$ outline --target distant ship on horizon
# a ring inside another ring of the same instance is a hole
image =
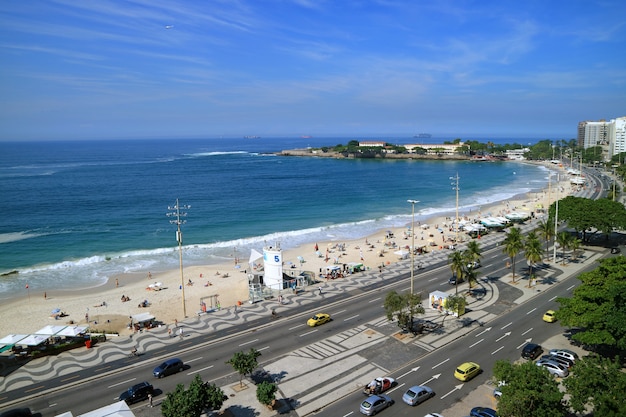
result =
[[[252,135],[248,135],[243,137],[245,138],[243,139],[258,139],[262,138],[260,136]]]
[[[432,136],[431,134],[427,133],[420,133],[413,136],[415,138],[431,138]]]
[[[309,139],[313,137],[309,135],[308,135],[302,135],[301,138],[304,139]]]

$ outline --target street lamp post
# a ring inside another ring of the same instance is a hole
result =
[[[415,222],[415,204],[419,203],[419,201],[410,199],[406,201],[412,205],[412,219],[411,234],[412,238],[411,255],[411,274],[410,291],[412,296],[414,292],[414,273],[415,267],[414,269],[415,246],[415,230],[414,226]]]
[[[453,188],[456,192],[456,210],[455,229],[456,233],[455,242],[455,248],[457,244],[458,246],[459,236],[458,238],[459,230],[459,181],[460,177],[458,175],[458,171],[455,177],[450,177],[450,180],[456,181],[452,183]]]
[[[556,191],[555,216],[554,233],[553,258],[553,263],[556,264],[557,248],[558,223],[558,216],[559,194],[559,182],[560,180],[559,175],[557,172]]]
[[[186,220],[180,218],[184,217],[188,214],[180,210],[187,210],[192,206],[186,205],[181,206],[177,198],[174,206],[167,206],[169,211],[166,216],[174,218],[169,222],[177,226],[176,238],[178,243],[179,251],[179,260],[181,284],[182,297],[183,317],[187,317],[186,311],[185,294],[185,285],[183,271],[182,244],[183,240],[181,228],[182,224],[186,223]]]

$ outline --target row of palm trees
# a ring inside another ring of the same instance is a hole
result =
[[[522,251],[529,265],[529,277],[533,278],[533,267],[543,259],[544,254],[549,255],[549,245],[554,236],[554,227],[552,222],[542,220],[536,229],[523,236],[520,228],[511,227],[502,243],[503,251],[510,259],[510,265],[512,273],[512,282],[515,283],[516,275],[516,259]],[[477,241],[470,241],[465,250],[452,252],[449,256],[449,264],[452,272],[456,279],[458,294],[458,283],[465,278],[468,282],[471,289],[477,281],[474,262],[480,262],[481,255],[480,246]],[[582,241],[565,231],[556,234],[556,243],[561,250],[562,256],[562,262],[565,262],[565,250],[570,249],[575,253],[580,248]],[[542,247],[541,238],[545,241],[545,253]],[[531,280],[529,278],[529,287]]]

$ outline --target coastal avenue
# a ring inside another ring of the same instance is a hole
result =
[[[368,378],[355,378],[345,385],[350,390],[345,397],[331,403],[327,388],[342,375],[329,373],[321,375],[311,368],[304,384],[293,387],[293,376],[285,369],[303,363],[303,353],[316,351],[327,354],[327,361],[337,357],[337,369],[347,361],[354,361],[355,367],[371,366],[376,373],[397,378],[400,386],[390,395],[397,401],[387,415],[407,415],[416,411],[400,402],[399,398],[408,385],[428,383],[438,395],[418,407],[419,412],[444,410],[489,378],[491,367],[496,359],[518,360],[520,347],[529,339],[539,343],[563,329],[558,325],[547,325],[540,319],[544,311],[555,306],[554,299],[558,296],[568,296],[578,282],[575,278],[560,280],[560,269],[549,269],[551,285],[544,286],[544,291],[520,306],[516,306],[524,281],[516,288],[495,279],[482,283],[489,289],[487,296],[498,294],[498,299],[485,309],[487,324],[469,323],[443,347],[421,343],[429,336],[420,336],[410,343],[399,343],[391,336],[399,329],[384,318],[382,304],[387,291],[407,291],[409,273],[384,273],[382,277],[355,276],[348,280],[331,281],[331,287],[345,285],[346,291],[324,290],[325,303],[314,308],[309,305],[290,306],[279,313],[285,315],[274,322],[267,316],[255,321],[245,321],[235,326],[224,326],[217,330],[195,334],[188,339],[145,351],[141,358],[125,358],[81,369],[75,363],[66,367],[76,371],[22,388],[2,393],[2,402],[30,398],[16,405],[29,406],[44,416],[53,416],[69,410],[77,415],[114,402],[120,393],[129,386],[145,380],[153,382],[156,389],[155,401],[157,405],[179,383],[188,384],[197,372],[204,381],[214,382],[220,386],[233,386],[239,379],[225,363],[235,351],[254,348],[262,352],[259,365],[268,369],[277,380],[281,391],[294,391],[286,396],[293,401],[296,415],[315,405],[318,415],[341,415],[356,414],[363,398],[359,388],[369,382]],[[447,280],[450,273],[445,253],[441,253],[436,265],[430,265],[416,274],[416,290],[426,294],[434,290],[450,289]],[[510,271],[503,268],[505,259],[501,247],[495,246],[501,237],[493,235],[482,238],[483,259],[480,277],[503,277]],[[154,380],[150,372],[162,359],[178,355],[190,367],[183,372],[160,380]],[[342,344],[338,340],[360,333],[366,328],[381,341],[353,354],[347,349],[338,353]],[[452,374],[454,367],[468,360],[477,361],[486,371],[468,383],[458,385]],[[319,310],[330,313],[334,321],[312,330],[305,325],[306,319]],[[143,403],[132,406],[139,416],[161,415],[157,408],[152,415]],[[595,267],[595,262],[584,262],[576,274]],[[446,320],[446,330],[463,321],[450,318]],[[590,193],[592,198],[603,190],[601,185]],[[79,356],[93,356],[95,351],[82,352]],[[288,366],[277,367],[281,362]]]
[[[398,331],[395,324],[385,321],[382,308],[384,296],[389,290],[406,291],[408,272],[385,287],[380,286],[320,308],[302,309],[296,315],[291,308],[288,316],[276,321],[266,320],[249,324],[246,331],[239,328],[194,337],[166,348],[146,352],[141,361],[132,358],[110,363],[30,387],[26,393],[30,394],[120,369],[116,372],[66,390],[54,392],[29,402],[31,407],[47,416],[70,410],[77,414],[112,402],[127,387],[142,380],[152,381],[158,391],[155,400],[159,401],[179,383],[188,383],[197,372],[204,381],[218,380],[232,385],[239,379],[224,362],[231,357],[233,351],[254,348],[262,352],[261,365],[269,367],[285,356],[314,344],[328,343],[331,337],[348,334],[358,327],[370,327],[386,336],[379,343],[357,354],[379,367],[380,375],[386,374],[385,369],[393,371],[390,376],[407,375],[399,379],[400,388],[391,395],[397,402],[390,414],[405,415],[413,411],[398,400],[406,385],[419,384],[440,373],[428,383],[438,393],[436,397],[419,406],[421,410],[443,410],[489,377],[491,365],[496,358],[518,359],[519,355],[518,345],[526,339],[541,340],[560,330],[558,326],[545,326],[541,320],[543,310],[554,306],[553,298],[557,295],[567,295],[572,288],[568,285],[554,286],[559,292],[553,290],[537,297],[532,302],[503,315],[488,325],[492,330],[474,339],[476,333],[485,330],[472,323],[467,330],[475,329],[473,333],[427,355],[428,351],[413,344],[401,344],[387,337]],[[453,379],[452,372],[455,366],[468,359],[469,346],[480,341],[471,357],[483,366],[485,373],[457,389],[457,381]],[[447,288],[448,266],[443,265],[419,273],[416,278],[417,290],[426,293]],[[156,381],[151,377],[151,371],[161,358],[175,355],[191,366],[185,372]],[[333,404],[318,414],[322,415],[342,415],[356,411],[363,396],[359,391]],[[508,272],[502,269],[503,258],[500,247],[485,250],[483,276],[501,276]],[[313,330],[306,327],[305,321],[313,312],[325,310],[335,319],[331,322]],[[494,340],[504,335],[501,329],[510,323],[505,330],[512,333],[504,339],[505,347],[492,356],[490,348],[499,349]],[[321,384],[331,383],[339,375],[325,375],[330,380],[311,382],[313,388]],[[365,379],[353,381],[354,388],[369,381]],[[302,387],[301,396],[313,395]],[[282,378],[288,383],[290,376],[287,372]],[[532,327],[532,334],[522,334]],[[291,397],[298,403],[298,394]],[[442,397],[452,389],[452,394]],[[141,403],[132,408],[142,408]],[[535,315],[527,314],[532,309]],[[418,367],[416,372],[409,371]],[[415,360],[426,355],[422,360]]]

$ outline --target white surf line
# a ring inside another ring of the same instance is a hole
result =
[[[258,339],[253,339],[253,340],[239,344],[238,346],[244,346],[248,344],[254,343],[258,341]]]
[[[127,380],[111,385],[110,385],[106,388],[110,388],[125,384],[127,384],[137,379],[138,378],[132,378]]]
[[[189,375],[194,375],[192,374],[197,373],[211,368],[215,365],[211,365],[200,369],[195,370],[188,373],[186,374]]]

